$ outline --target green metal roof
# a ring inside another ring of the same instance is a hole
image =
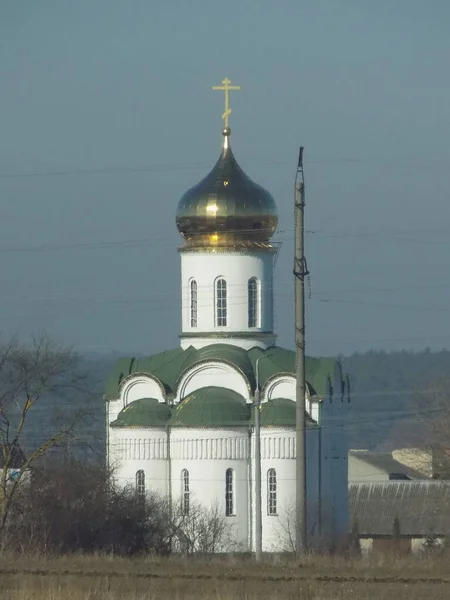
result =
[[[167,404],[152,398],[146,398],[135,401],[126,406],[119,414],[116,420],[110,426],[114,428],[145,428],[164,427],[168,425],[176,427],[211,427],[218,428],[247,426],[254,423],[254,413],[250,406],[240,394],[225,388],[210,386],[191,393],[178,406],[171,410]],[[295,427],[296,421],[296,405],[292,400],[284,398],[276,398],[262,404],[260,409],[261,421],[261,427]],[[307,425],[310,426],[316,423],[306,414]]]
[[[150,398],[143,398],[130,403],[118,415],[117,420],[111,423],[111,427],[164,427],[169,421],[171,417],[171,410],[167,404],[160,402],[156,399]]]
[[[130,375],[136,373],[146,373],[158,381],[165,391],[167,396],[174,394],[183,374],[198,363],[209,361],[222,361],[232,365],[242,372],[248,383],[251,393],[256,387],[256,362],[259,358],[258,367],[259,385],[261,389],[273,377],[282,373],[295,374],[295,351],[274,346],[265,350],[255,347],[247,351],[237,346],[229,344],[218,343],[207,346],[197,350],[191,346],[184,351],[181,347],[142,358],[119,359],[106,382],[105,395],[107,399],[117,398],[121,382]],[[335,358],[313,358],[307,357],[305,362],[307,382],[311,392],[326,396],[329,392],[330,381],[334,380],[338,362]]]
[[[208,386],[210,387],[201,388],[189,394],[175,409],[172,420],[171,425],[175,427],[231,427],[248,426],[250,419],[250,408],[241,395],[229,389],[218,387]]]
[[[261,427],[295,427],[296,423],[296,404],[293,400],[284,398],[275,398],[261,404],[260,411],[260,423]],[[305,415],[307,426],[314,425],[317,423],[306,413]]]
[[[180,372],[177,380],[177,384],[184,373],[192,367],[201,362],[212,362],[216,361],[225,362],[237,368],[244,375],[247,380],[251,390],[255,388],[255,380],[252,363],[248,355],[248,352],[240,347],[229,344],[218,343],[206,346],[190,353],[188,358],[183,366],[183,372]]]
[[[266,383],[273,377],[282,373],[295,374],[295,361],[296,355],[295,351],[290,350],[275,346],[265,350],[255,347],[249,350],[248,354],[253,366],[254,371],[256,372],[256,362],[259,358],[258,367],[259,387],[263,388]],[[328,387],[328,378],[333,379],[337,363],[336,358],[319,358],[305,357],[305,366],[307,383],[311,392],[321,395],[327,395],[329,390]]]

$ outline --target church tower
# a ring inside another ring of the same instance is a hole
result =
[[[225,91],[225,104],[222,153],[211,172],[199,183],[190,189],[182,196],[177,209],[176,222],[184,243],[179,249],[181,260],[182,318],[181,346],[199,348],[220,342],[238,346],[246,350],[256,346],[264,349],[275,344],[273,294],[273,273],[276,248],[269,242],[278,225],[276,205],[270,193],[252,181],[239,166],[232,152],[230,142],[231,130],[228,124],[230,112],[228,91],[239,88],[226,79],[216,88]]]

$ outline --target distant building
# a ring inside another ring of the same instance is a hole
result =
[[[401,463],[388,453],[379,453],[363,450],[349,450],[349,457],[348,474],[350,483],[357,482],[367,483],[378,482],[382,482],[392,480],[408,480],[423,479],[424,477],[421,472]]]
[[[359,539],[362,550],[366,552],[396,550],[402,552],[413,552],[421,550],[428,546],[441,545],[450,533],[450,482],[423,480],[421,481],[387,481],[383,483],[351,483],[349,489],[350,528]]]
[[[137,493],[155,492],[169,497],[189,512],[190,504],[196,501],[208,507],[216,505],[232,527],[234,537],[240,548],[246,551],[255,550],[255,442],[254,415],[255,391],[261,390],[262,519],[263,551],[287,550],[285,536],[288,518],[293,532],[292,512],[295,505],[295,419],[296,405],[295,352],[276,346],[273,299],[275,246],[270,242],[278,223],[275,201],[267,191],[249,179],[237,163],[230,146],[230,128],[223,129],[223,148],[217,164],[202,181],[184,194],[178,206],[176,223],[184,242],[179,250],[181,261],[181,322],[180,347],[145,358],[125,358],[118,361],[106,384],[107,418],[107,455],[118,484],[135,486]],[[347,439],[346,427],[349,404],[348,388],[338,360],[331,358],[309,358],[306,362],[308,528],[311,536],[329,538],[346,536],[348,531]],[[165,268],[162,254],[161,269]]]
[[[12,455],[8,463],[9,468],[7,472],[7,482],[17,479],[26,460],[25,454],[23,452],[21,448],[17,443],[12,448]],[[7,446],[3,444],[4,445],[0,445],[0,470],[3,470],[5,463],[5,450],[11,448],[11,445]]]
[[[397,449],[392,452],[393,458],[407,467],[412,469],[420,474],[424,478],[432,478],[434,475],[433,462],[433,453],[429,450],[421,448],[408,447],[408,448]]]

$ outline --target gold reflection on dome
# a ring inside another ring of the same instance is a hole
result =
[[[208,247],[223,248],[240,246],[251,247],[270,247],[270,239],[276,230],[278,222],[276,204],[270,193],[254,182],[242,171],[233,154],[228,140],[230,128],[223,129],[224,144],[221,156],[212,170],[201,182],[186,192],[179,202],[176,218],[177,228],[184,239],[186,248],[204,248]]]
[[[206,209],[206,213],[211,216],[216,216],[216,215],[218,211],[218,207],[216,202],[215,202],[207,205]]]

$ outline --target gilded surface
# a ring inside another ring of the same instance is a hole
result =
[[[278,224],[276,205],[271,194],[250,179],[239,167],[228,143],[230,131],[227,127],[222,131],[225,139],[222,154],[211,172],[198,184],[186,192],[179,202],[176,219],[177,226],[188,247],[228,248],[233,247],[266,247]]]
[[[222,86],[213,86],[213,91],[224,91],[225,101],[224,108],[224,113],[222,114],[222,118],[224,121],[224,125],[227,129],[229,125],[229,117],[232,111],[229,105],[229,91],[236,91],[242,88],[239,86],[231,86],[231,80],[225,78],[222,82]]]

